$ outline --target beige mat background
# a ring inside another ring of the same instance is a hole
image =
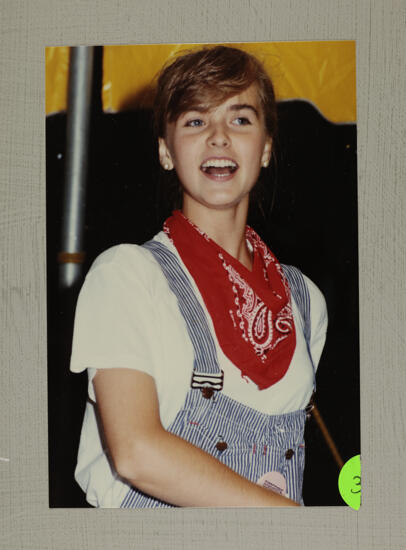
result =
[[[404,455],[406,417],[405,412],[405,324],[406,146],[406,2],[402,0],[205,0],[160,1],[156,0],[34,0],[0,0],[0,278],[2,294],[0,313],[0,458],[0,480],[0,547],[10,549],[50,550],[77,549],[253,549],[403,549],[406,538],[404,499],[406,493]],[[116,510],[48,509],[47,444],[45,227],[44,46],[54,45],[293,40],[357,39],[361,353],[362,465],[362,508],[358,512],[346,507],[291,510],[253,509]]]

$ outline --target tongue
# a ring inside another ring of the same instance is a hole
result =
[[[211,175],[229,175],[231,172],[231,168],[229,167],[209,167],[205,169],[205,172]]]

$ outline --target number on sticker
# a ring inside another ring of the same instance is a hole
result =
[[[355,475],[357,476],[353,476],[353,480],[354,482],[357,478],[358,479],[358,483],[355,483],[356,487],[361,486],[361,476]],[[351,493],[356,494],[357,494],[361,492],[361,489],[357,490],[353,490],[351,487]]]

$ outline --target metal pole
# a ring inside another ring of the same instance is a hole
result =
[[[343,466],[344,462],[336,446],[334,441],[331,436],[318,409],[313,402],[313,407],[311,411],[320,429],[328,447],[333,456],[334,459],[340,471]]]
[[[60,265],[60,285],[65,288],[74,285],[80,278],[84,254],[84,241],[83,237],[84,229],[88,149],[93,65],[94,47],[79,46],[70,49],[69,85],[68,94],[65,185],[62,224],[61,251],[58,255],[58,261]]]

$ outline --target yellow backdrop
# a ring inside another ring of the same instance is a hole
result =
[[[273,80],[278,100],[304,99],[313,103],[325,117],[334,122],[356,122],[355,41],[318,41],[316,42],[283,42],[228,44],[245,50],[257,56],[263,63]],[[104,111],[110,112],[141,107],[149,107],[151,103],[151,87],[157,74],[165,61],[180,51],[198,48],[201,44],[191,45],[179,44],[161,45],[104,46],[102,100]],[[66,109],[67,95],[67,80],[69,60],[69,47],[51,47],[46,49],[46,113],[49,114]]]

